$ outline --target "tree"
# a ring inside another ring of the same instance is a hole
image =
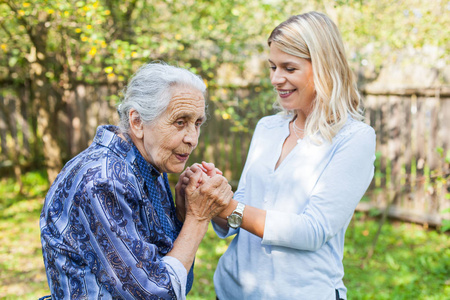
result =
[[[267,79],[267,68],[261,67],[267,50],[266,39],[273,27],[289,16],[311,10],[324,11],[337,21],[348,49],[348,55],[356,70],[371,67],[374,71],[370,76],[374,77],[383,66],[395,59],[396,50],[410,47],[417,50],[431,44],[439,49],[439,57],[445,65],[448,61],[449,32],[445,24],[449,22],[448,5],[445,1],[424,2],[417,0],[400,1],[376,0],[320,0],[316,1],[256,0],[158,0],[0,0],[0,83],[2,87],[13,85],[18,95],[29,95],[29,106],[35,108],[37,133],[42,143],[50,182],[61,168],[62,162],[70,158],[66,135],[60,124],[67,115],[67,109],[79,84],[99,85],[106,84],[121,88],[142,63],[157,60],[161,60],[188,68],[202,76],[208,84],[211,100],[217,104],[218,115],[233,121],[235,130],[246,131],[253,127],[254,120],[263,114],[273,100],[270,83]],[[237,89],[242,87],[251,91],[240,95]],[[249,101],[248,95],[261,101]]]

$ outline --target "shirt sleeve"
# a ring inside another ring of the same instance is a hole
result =
[[[179,260],[174,257],[170,256],[166,256],[161,259],[165,262],[168,271],[174,291],[176,295],[176,299],[181,300],[186,300],[186,292],[187,272],[184,266]]]
[[[262,243],[268,245],[275,245],[313,251],[319,249],[348,224],[358,203],[364,194],[372,179],[374,173],[375,147],[375,133],[372,128],[367,127],[344,138],[336,148],[334,154],[320,176],[311,194],[307,205],[303,213],[297,214],[268,210],[266,216],[265,228]]]

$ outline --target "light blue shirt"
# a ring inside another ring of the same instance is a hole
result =
[[[293,117],[279,115],[262,118],[257,126],[253,137],[245,166],[234,198],[238,201],[267,211],[263,239],[258,237],[242,229],[226,231],[213,223],[216,233],[222,238],[237,234],[219,261],[214,277],[216,292],[220,300],[245,299],[303,299],[326,300],[335,299],[335,288],[339,291],[340,297],[346,299],[347,290],[343,283],[344,269],[342,264],[345,232],[357,205],[371,182],[374,173],[375,147],[375,132],[369,125],[350,118],[330,143],[325,141],[319,145],[308,138],[300,139],[295,147],[275,170],[275,166],[280,156],[283,144],[289,133],[289,123]]]

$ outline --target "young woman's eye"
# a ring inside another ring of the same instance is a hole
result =
[[[273,71],[277,70],[276,69],[276,67],[274,66],[270,66],[270,69]]]
[[[295,68],[286,68],[286,71],[290,72],[294,72],[295,70]]]

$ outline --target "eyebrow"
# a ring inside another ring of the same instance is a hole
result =
[[[281,66],[285,66],[291,64],[291,65],[300,66],[300,64],[296,62],[291,61],[288,61],[280,63]],[[268,62],[272,64],[276,64],[274,62],[269,59],[268,58]]]
[[[174,118],[175,120],[181,118],[194,119],[194,114],[190,113],[182,113],[174,115]],[[199,120],[205,121],[206,120],[206,116],[204,113],[203,115],[196,119]]]

